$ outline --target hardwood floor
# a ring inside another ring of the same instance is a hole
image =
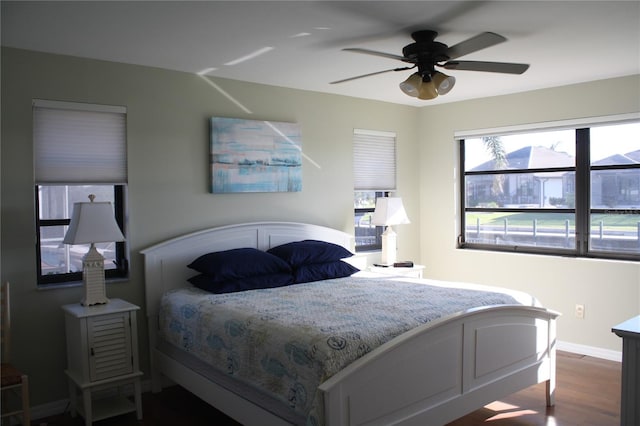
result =
[[[559,352],[557,359],[557,378],[556,403],[554,407],[546,408],[544,384],[533,386],[489,405],[447,425],[448,426],[466,426],[487,424],[493,426],[618,426],[620,422],[621,376],[621,363],[561,352]]]
[[[621,363],[561,352],[557,358],[557,386],[555,407],[547,408],[545,404],[544,384],[534,386],[490,404],[447,425],[448,426],[471,426],[475,425],[498,426],[619,426],[620,408]],[[133,413],[94,423],[95,426],[201,426],[205,425],[228,426],[239,425],[188,392],[176,386],[164,390],[160,394],[143,393],[143,421],[137,421]],[[60,415],[34,421],[35,426],[83,426],[84,422],[81,417],[72,418],[68,412]]]

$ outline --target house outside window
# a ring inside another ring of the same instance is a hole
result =
[[[578,256],[640,260],[640,121],[636,119],[623,121],[589,124],[560,129],[543,129],[460,138],[461,180],[461,233],[459,239],[459,248],[467,248]]]
[[[88,194],[96,194],[96,201],[106,201],[112,204],[116,221],[125,236],[126,164],[126,109],[121,107],[41,100],[34,100],[33,105],[36,230],[37,236],[36,249],[38,286],[44,286],[82,281],[82,259],[89,249],[89,245],[67,245],[62,242],[70,221],[75,202],[88,202]],[[128,274],[126,242],[96,244],[96,248],[105,258],[106,279],[125,278]]]
[[[381,236],[384,231],[383,227],[372,225],[371,220],[378,197],[387,196],[396,189],[396,133],[369,130],[355,129],[353,137],[354,171],[354,212],[355,236],[356,242],[355,247],[357,252],[380,250],[382,246]]]

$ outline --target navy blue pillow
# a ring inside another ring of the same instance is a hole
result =
[[[278,273],[290,273],[291,269],[289,265],[281,259],[276,256],[254,248],[239,248],[209,253],[201,256],[188,265],[188,267],[208,276],[211,280],[220,281],[235,280],[249,277],[273,274]]]
[[[289,273],[273,273],[275,274],[260,275],[238,279],[234,279],[222,281],[217,281],[208,276],[203,274],[197,275],[188,279],[193,285],[206,291],[218,294],[265,288],[271,288],[289,285],[294,283],[293,276]]]
[[[283,244],[272,248],[266,251],[272,254],[287,262],[291,267],[295,268],[301,265],[310,264],[331,262],[353,256],[353,253],[339,245],[323,241],[313,240],[304,240]]]
[[[347,262],[339,261],[334,261],[332,262],[319,263],[311,264],[301,265],[294,269],[294,279],[295,283],[300,283],[324,280],[334,278],[338,278],[350,276],[360,270]]]

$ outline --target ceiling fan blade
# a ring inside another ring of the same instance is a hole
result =
[[[505,37],[491,32],[484,32],[471,38],[461,42],[448,48],[447,55],[450,59],[454,59],[503,42],[507,40]]]
[[[357,76],[344,79],[336,81],[330,82],[330,84],[336,84],[350,81],[358,79],[376,75],[390,72],[395,71],[401,71],[411,69],[415,67],[403,67],[401,68],[397,68],[380,71],[375,72]]]
[[[474,61],[450,61],[440,66],[446,69],[460,70],[477,71],[491,72],[513,74],[522,74],[529,68],[529,64],[495,62]]]
[[[406,59],[402,56],[388,53],[371,50],[367,49],[359,48],[344,48],[343,51],[348,51],[352,52],[365,54],[383,57],[403,61]]]

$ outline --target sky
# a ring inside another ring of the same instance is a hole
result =
[[[625,154],[633,151],[640,150],[640,122],[633,123],[591,127],[591,155],[592,163],[615,154]],[[554,146],[556,151],[565,152],[575,157],[575,130],[553,130],[542,132],[501,136],[506,152],[510,153],[526,146],[542,146],[550,148]],[[465,142],[465,160],[467,171],[491,159],[489,154],[484,145],[481,138],[467,138]]]

